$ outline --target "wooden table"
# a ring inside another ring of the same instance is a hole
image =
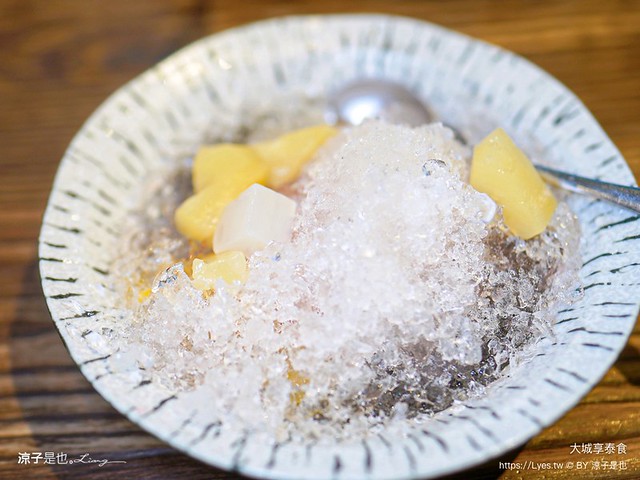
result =
[[[126,420],[95,392],[73,364],[55,330],[45,306],[38,275],[36,241],[47,197],[59,161],[74,132],[109,93],[175,50],[204,35],[250,21],[284,14],[373,11],[415,16],[479,37],[524,55],[560,79],[583,99],[639,176],[640,167],[640,2],[583,0],[530,2],[475,0],[435,1],[341,0],[292,2],[281,0],[259,2],[178,0],[0,0],[0,478],[154,478],[232,478],[229,474],[212,469],[169,448]],[[568,469],[504,471],[497,460],[453,478],[547,478],[640,478],[640,331],[637,327],[619,360],[599,384],[578,406],[523,447],[500,461],[571,462],[595,460],[593,455],[571,453],[571,444],[616,442],[627,444],[626,470],[603,469],[599,471]],[[18,465],[18,452],[66,452],[71,456],[89,452],[93,458],[126,460],[127,464],[102,467],[87,465]]]

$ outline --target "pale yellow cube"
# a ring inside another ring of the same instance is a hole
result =
[[[269,173],[266,185],[272,188],[277,189],[297,179],[303,166],[312,158],[320,146],[329,138],[337,133],[337,129],[327,125],[316,126],[300,129],[281,136],[271,141],[259,143],[251,146],[269,167]]]
[[[193,260],[192,267],[192,282],[195,288],[203,291],[215,289],[216,282],[220,279],[231,285],[235,282],[245,282],[248,275],[248,268],[245,256],[242,252],[236,251],[228,251],[214,256],[210,256],[205,260],[197,258]]]
[[[254,183],[265,183],[269,173],[269,169],[267,165],[253,149],[245,145],[228,144],[201,147],[194,160],[192,172],[192,177],[194,192],[198,193],[207,187],[214,186],[226,190],[229,185],[242,185],[241,191]]]
[[[543,232],[553,216],[557,203],[551,191],[528,158],[515,144],[502,128],[498,128],[491,133],[474,148],[470,180],[471,185],[477,190],[487,194],[498,204],[502,206],[505,223],[512,233],[523,239],[529,239]]]

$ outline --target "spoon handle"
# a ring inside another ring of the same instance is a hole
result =
[[[624,186],[587,178],[563,172],[543,166],[535,165],[536,168],[547,181],[552,184],[574,192],[588,194],[595,197],[603,199],[627,208],[640,214],[640,188]]]

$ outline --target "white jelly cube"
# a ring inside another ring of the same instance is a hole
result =
[[[248,257],[257,250],[261,250],[271,241],[283,242],[289,240],[297,203],[288,197],[261,185],[255,184],[245,190],[240,196],[225,207],[215,231],[213,243],[213,249],[216,254],[231,250],[241,251]]]

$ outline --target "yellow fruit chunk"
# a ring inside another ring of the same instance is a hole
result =
[[[243,182],[241,185],[233,184],[227,184],[224,189],[214,185],[206,188],[200,192],[188,198],[177,208],[174,216],[174,220],[177,230],[186,237],[194,241],[210,243],[212,240],[216,225],[224,208],[244,190],[246,187]]]
[[[225,190],[229,184],[242,184],[246,188],[254,183],[266,183],[269,170],[267,166],[253,149],[245,145],[226,144],[201,147],[194,160],[192,177],[194,192],[198,193],[206,187],[215,186]]]
[[[151,289],[149,288],[145,288],[147,289],[142,290],[139,292],[138,293],[138,301],[139,303],[143,303],[151,294]]]
[[[197,258],[193,260],[192,267],[192,282],[194,287],[200,290],[209,290],[214,289],[217,280],[221,279],[227,283],[231,284],[236,281],[244,282],[248,274],[248,269],[245,256],[242,252],[236,251],[229,251],[211,257],[207,255],[208,261]]]
[[[294,180],[299,176],[301,169],[313,156],[318,148],[329,138],[337,133],[337,129],[327,125],[316,126],[300,129],[281,136],[271,141],[256,144],[252,146],[269,168],[269,175],[266,185],[272,188],[277,189]]]
[[[289,367],[287,373],[287,378],[292,386],[292,390],[290,394],[290,403],[295,406],[299,406],[305,396],[305,393],[303,387],[309,383],[309,378],[308,378],[299,372],[293,369],[289,363]]]
[[[502,206],[505,223],[512,233],[523,239],[529,239],[543,232],[551,219],[557,205],[554,196],[526,155],[517,147],[503,129],[497,128],[478,144],[474,148],[470,180],[471,185],[477,190],[487,194],[497,203]]]

